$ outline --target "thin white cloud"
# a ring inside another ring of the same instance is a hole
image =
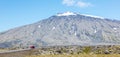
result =
[[[76,5],[80,7],[88,7],[93,5],[91,3],[79,1],[79,3],[78,1]]]
[[[63,3],[65,5],[69,6],[73,6],[75,3],[75,1],[73,0],[63,0],[62,4]]]
[[[62,4],[68,6],[76,6],[81,8],[88,7],[92,6],[92,4],[88,2],[84,2],[80,0],[63,0]]]

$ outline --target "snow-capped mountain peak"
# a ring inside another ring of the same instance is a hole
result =
[[[81,15],[91,17],[95,18],[106,19],[104,17],[92,15],[86,14],[81,14],[68,11],[63,13],[59,13],[55,16],[64,16],[77,15]]]
[[[19,27],[3,32],[0,33],[0,48],[9,48],[14,47],[12,48],[19,47],[30,47],[28,46],[33,45],[37,47],[46,46],[54,46],[58,45],[62,46],[71,45],[99,45],[116,44],[120,44],[120,21],[115,21],[107,19],[103,19],[103,17],[96,16],[90,15],[82,15],[78,13],[66,12],[65,13],[59,14],[57,15],[59,16],[51,16],[51,17],[40,21],[35,23]],[[102,17],[102,20],[95,20],[97,19],[101,19]],[[64,16],[66,17],[63,17]]]
[[[62,13],[57,14],[57,16],[67,16],[74,15],[78,15],[72,12],[68,12],[70,11]]]

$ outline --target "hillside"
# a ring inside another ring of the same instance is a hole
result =
[[[109,19],[101,17],[89,15],[80,14],[69,12],[65,12],[67,13],[62,13],[55,15],[52,16],[48,18],[35,23],[19,27],[11,29],[7,31],[3,32],[0,33],[0,47],[27,47],[31,45],[38,46],[36,47],[45,46],[49,46],[64,45],[62,46],[71,45],[111,45],[120,44],[120,21],[114,20]]]

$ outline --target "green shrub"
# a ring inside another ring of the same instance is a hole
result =
[[[88,54],[89,53],[92,51],[91,47],[84,47],[83,52],[84,53]]]

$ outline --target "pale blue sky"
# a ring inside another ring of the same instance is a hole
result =
[[[9,29],[10,29],[24,25],[33,23],[49,17],[57,13],[69,11],[76,12],[78,12],[82,14],[89,14],[94,15],[101,16],[113,19],[120,20],[120,0],[0,0],[0,32],[5,31]]]

